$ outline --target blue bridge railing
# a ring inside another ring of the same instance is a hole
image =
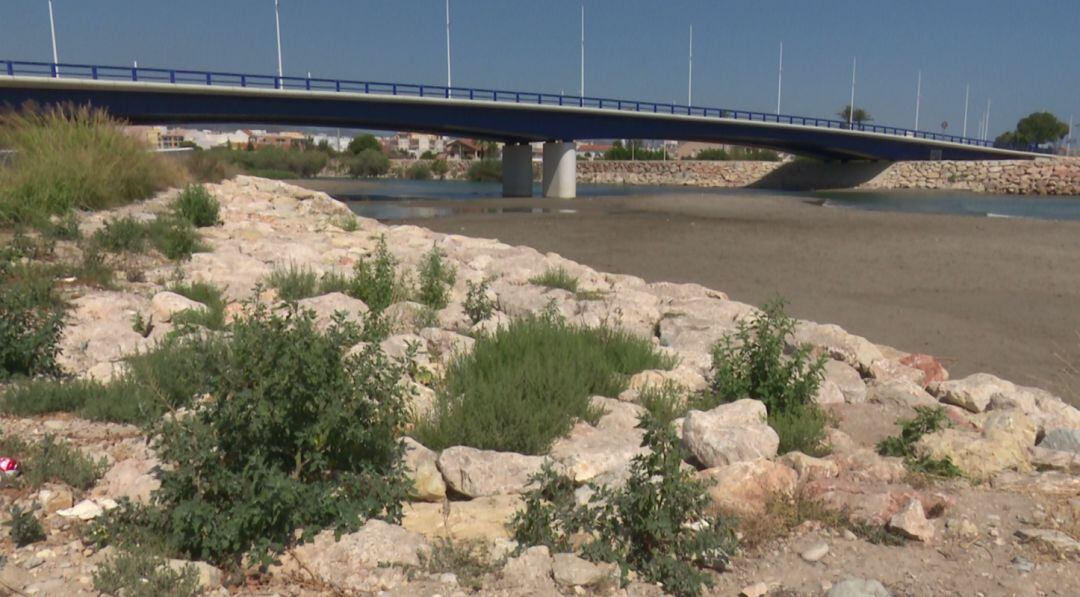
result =
[[[739,110],[595,97],[475,88],[302,77],[246,74],[225,72],[20,61],[0,60],[0,75],[77,79],[168,83],[180,85],[229,86],[248,88],[283,89],[439,98],[461,100],[480,100],[524,104],[581,107],[650,113],[709,117],[860,131],[983,147],[995,147],[994,141],[867,123],[850,123],[840,120]],[[1046,152],[1036,146],[1018,147],[997,146],[1007,149],[1035,152]]]

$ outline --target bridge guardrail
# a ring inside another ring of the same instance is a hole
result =
[[[633,100],[475,88],[302,77],[250,74],[191,70],[0,60],[0,74],[11,76],[32,76],[100,80],[159,82],[182,85],[231,86],[271,89],[288,89],[488,101],[524,104],[549,105],[722,118],[826,128],[846,129],[984,147],[994,147],[1039,153],[1050,152],[1037,146],[997,146],[993,141],[868,123],[852,123],[831,119]]]

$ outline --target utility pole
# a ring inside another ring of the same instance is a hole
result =
[[[583,98],[585,95],[585,11],[584,2],[581,2],[581,9],[580,36],[580,91],[579,96]]]
[[[782,78],[783,72],[783,43],[781,40],[780,45],[778,79],[777,103],[776,112],[778,116],[781,111]]]
[[[851,98],[849,106],[849,128],[851,128],[853,124],[853,118],[855,110],[855,99],[856,77],[857,56],[853,60],[851,91]]]
[[[692,70],[693,62],[693,28],[692,23],[689,27],[689,57],[688,80],[688,100],[687,105],[692,107],[692,78],[693,68]]]
[[[962,137],[966,138],[967,134],[968,114],[969,100],[970,86],[968,83],[965,87],[965,96],[964,109],[963,128]]]
[[[447,88],[452,87],[451,66],[451,41],[450,36],[451,32],[450,9],[450,0],[446,0],[445,7],[446,5],[446,38],[447,60]]]
[[[914,126],[914,130],[917,131],[919,130],[919,118],[921,98],[921,69],[917,73],[917,89],[915,109]]]
[[[1074,116],[1070,114],[1069,123],[1069,131],[1068,138],[1066,146],[1066,155],[1071,157],[1071,151],[1073,140]]]
[[[52,0],[48,0],[48,7],[50,23],[51,39],[52,44],[53,64],[58,65],[59,61],[58,56],[56,34]],[[59,67],[55,66],[55,73],[58,78],[60,74]]]
[[[277,51],[278,75],[279,79],[283,78],[283,72],[282,49],[281,44],[280,21],[279,8],[280,0],[275,0],[275,23],[276,29]]]
[[[984,140],[989,140],[989,128],[991,108],[991,99],[988,98],[985,116]]]

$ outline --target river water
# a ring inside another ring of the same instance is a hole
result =
[[[1080,196],[1058,197],[991,195],[962,191],[936,191],[914,190],[888,191],[856,191],[848,190],[801,192],[743,189],[717,189],[681,186],[648,186],[605,184],[579,184],[577,200],[555,202],[549,207],[511,207],[493,206],[483,213],[575,213],[575,203],[598,197],[620,197],[642,195],[710,195],[721,201],[726,197],[745,197],[757,194],[786,198],[827,208],[856,209],[893,212],[962,215],[966,216],[1055,220],[1080,220]],[[501,184],[457,181],[367,180],[333,179],[306,182],[306,186],[320,189],[349,204],[358,215],[384,220],[439,218],[460,213],[455,203],[501,197]],[[540,196],[540,189],[537,184],[533,195]]]

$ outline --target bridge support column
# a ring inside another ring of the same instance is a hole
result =
[[[512,144],[508,143],[503,146],[502,159],[502,169],[503,197],[531,197],[533,189],[532,146],[528,144]]]
[[[544,143],[543,150],[543,180],[542,184],[544,197],[569,199],[576,197],[576,144],[572,141],[553,141]]]

